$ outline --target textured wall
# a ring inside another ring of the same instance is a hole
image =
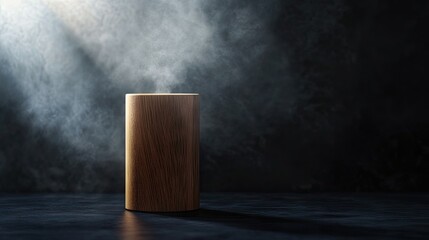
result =
[[[0,191],[82,191],[91,192],[124,191],[124,94],[130,92],[199,92],[201,96],[201,165],[202,191],[321,191],[379,191],[427,190],[429,183],[429,120],[425,62],[428,56],[426,29],[429,9],[426,2],[364,1],[241,1],[107,1],[0,0]]]

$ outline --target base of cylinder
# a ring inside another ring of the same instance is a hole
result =
[[[164,211],[166,210],[161,211],[147,210],[134,209],[126,208],[125,206],[125,210],[135,212],[153,213],[180,213],[196,211],[200,209],[199,207],[197,208],[188,209],[180,210],[172,210]]]

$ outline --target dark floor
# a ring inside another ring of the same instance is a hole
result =
[[[154,214],[124,211],[124,195],[71,194],[67,195],[0,195],[0,239],[129,239],[346,239],[429,239],[429,194],[409,194],[405,195],[395,194],[241,194],[201,194],[201,209],[193,212],[172,214]]]

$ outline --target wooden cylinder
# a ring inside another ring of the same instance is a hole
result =
[[[125,209],[132,210],[154,212],[165,212],[194,210],[199,208],[199,94],[126,94],[126,152]]]

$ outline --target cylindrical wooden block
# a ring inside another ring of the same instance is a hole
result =
[[[132,210],[155,212],[187,211],[199,209],[199,94],[126,94],[126,164],[125,209]]]

